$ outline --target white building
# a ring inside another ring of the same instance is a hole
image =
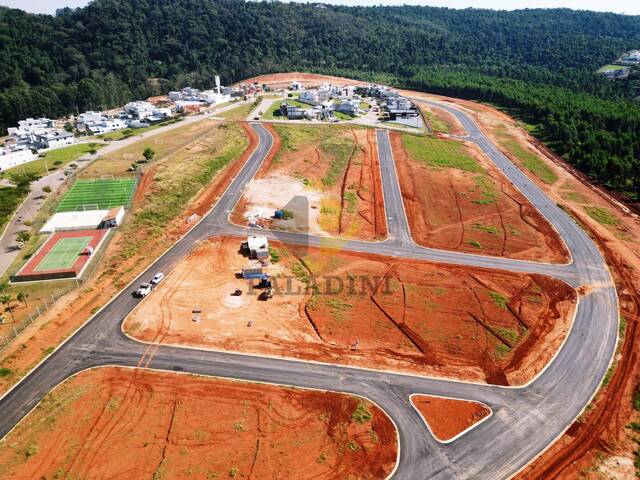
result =
[[[305,90],[300,93],[298,100],[301,102],[306,103],[312,105],[318,105],[322,102],[319,101],[318,90]]]
[[[78,115],[77,123],[82,124],[88,127],[94,125],[102,123],[106,118],[100,112],[88,111]]]
[[[151,103],[143,101],[136,101],[127,103],[124,107],[124,112],[129,115],[136,119],[140,120],[144,120],[149,117],[153,115],[154,106]]]
[[[30,118],[18,122],[18,127],[14,127],[8,128],[9,135],[16,137],[25,136],[31,134],[43,133],[45,131],[53,128],[53,121],[45,117],[36,119]]]
[[[249,252],[251,258],[255,258],[260,259],[269,257],[268,243],[267,238],[263,236],[258,236],[253,235],[249,236],[248,235],[247,244]]]
[[[336,111],[347,114],[352,115],[357,115],[359,108],[359,101],[349,100],[345,100],[340,103],[336,109]]]
[[[621,62],[627,64],[640,64],[640,50],[633,50],[621,56]]]
[[[38,149],[55,149],[70,145],[75,143],[75,138],[72,133],[61,130],[54,131],[35,135],[35,142]]]
[[[9,150],[0,148],[0,172],[8,169],[25,163],[33,160],[37,158],[37,155],[33,153],[30,149],[13,150]]]
[[[108,119],[96,124],[91,125],[89,128],[90,131],[95,134],[102,134],[111,132],[123,129],[128,126],[124,120],[120,119]]]

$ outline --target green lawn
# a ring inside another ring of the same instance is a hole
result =
[[[467,151],[463,144],[455,141],[415,135],[402,134],[403,143],[408,154],[411,159],[422,162],[433,167],[444,167],[479,173],[484,171],[480,165]]]
[[[597,73],[601,73],[605,71],[606,70],[620,70],[626,67],[623,66],[610,64],[608,65],[606,65],[597,70]]]
[[[105,145],[98,143],[78,143],[67,147],[49,151],[45,153],[43,157],[12,168],[7,170],[6,173],[34,173],[38,175],[47,175],[47,167],[50,171],[64,166],[74,161],[93,150],[98,150]]]
[[[357,118],[357,114],[353,116],[342,112],[334,111],[334,115],[337,119],[347,121]]]
[[[112,141],[116,141],[132,137],[133,136],[139,135],[145,132],[157,129],[164,126],[182,121],[182,117],[173,117],[170,119],[164,120],[149,126],[150,127],[136,128],[127,128],[104,134],[97,135],[95,138]]]
[[[94,207],[98,209],[108,209],[120,206],[129,207],[137,184],[136,179],[132,178],[114,179],[77,180],[66,194],[58,206],[55,212],[79,211],[88,206]]]
[[[90,242],[92,237],[83,237],[61,238],[47,254],[38,264],[34,271],[43,271],[68,269],[73,266],[76,261],[78,256]]]

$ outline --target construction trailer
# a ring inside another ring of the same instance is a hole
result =
[[[248,236],[247,243],[247,247],[250,258],[259,260],[263,259],[267,259],[269,256],[268,242],[265,236],[250,235],[252,236]]]
[[[242,268],[242,279],[262,279],[264,274],[262,265],[258,264],[257,265],[253,264],[249,264],[248,266]]]

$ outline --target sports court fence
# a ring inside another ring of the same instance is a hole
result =
[[[50,294],[35,298],[28,298],[26,306],[27,310],[25,312],[22,307],[16,313],[21,317],[14,322],[10,312],[3,312],[4,323],[0,327],[0,353],[4,350],[15,338],[38,318],[53,306],[57,300],[66,295],[79,288],[96,273],[101,262],[104,258],[108,244],[116,229],[110,229],[106,236],[103,240],[101,248],[93,254],[92,259],[83,271],[81,277],[65,280],[69,284]],[[13,305],[20,303],[15,299]]]

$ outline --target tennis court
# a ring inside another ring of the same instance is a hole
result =
[[[63,270],[68,269],[76,263],[78,257],[92,240],[91,236],[82,237],[60,238],[54,246],[38,264],[34,270],[37,272],[55,270]]]
[[[82,230],[58,232],[52,234],[38,250],[32,255],[21,269],[12,278],[13,282],[33,281],[79,277],[95,254],[83,253],[87,247],[91,247],[94,252],[98,251],[108,233],[108,229],[99,229],[97,230]]]
[[[131,203],[137,182],[136,178],[118,178],[114,179],[85,179],[77,180],[63,198],[56,209],[56,213],[62,212],[73,211],[108,209],[121,206],[129,207]]]

